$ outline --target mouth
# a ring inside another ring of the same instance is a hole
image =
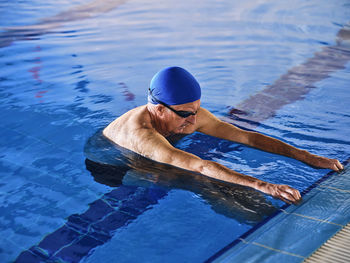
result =
[[[179,132],[181,132],[185,129],[187,125],[181,125],[178,129]]]

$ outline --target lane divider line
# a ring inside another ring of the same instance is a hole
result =
[[[321,222],[323,223],[335,225],[340,227],[344,227],[344,225],[335,223],[327,220],[321,219],[320,219],[313,217],[297,213],[292,212],[292,213],[285,211],[287,210],[281,209],[280,209],[282,212],[288,215],[293,215],[308,219],[315,221]]]
[[[243,243],[248,244],[249,244],[261,247],[278,253],[284,254],[295,257],[300,258],[304,260],[305,258],[305,257],[298,254],[293,253],[278,249],[268,246],[265,245],[257,242],[250,242],[242,238],[240,239]]]

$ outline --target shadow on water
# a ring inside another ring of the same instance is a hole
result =
[[[277,208],[270,202],[266,198],[263,194],[253,189],[247,187],[221,182],[204,176],[199,174],[168,165],[155,162],[114,144],[104,137],[100,131],[89,139],[85,147],[86,162],[86,167],[90,172],[96,182],[104,184],[113,187],[117,187],[123,185],[128,185],[144,187],[158,187],[168,191],[175,189],[180,189],[190,191],[199,196],[210,205],[213,210],[218,213],[237,220],[245,224],[254,225],[269,215],[275,212]]]
[[[0,33],[0,48],[10,46],[13,42],[23,40],[32,40],[42,35],[50,33],[55,29],[60,27],[66,23],[94,17],[103,13],[108,12],[116,8],[126,2],[126,0],[96,0],[91,2],[71,8],[65,11],[61,12],[54,16],[48,17],[41,19],[38,23],[31,25],[11,27],[5,28],[4,32]]]

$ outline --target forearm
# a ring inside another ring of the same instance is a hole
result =
[[[241,185],[246,186],[265,192],[264,187],[265,187],[267,183],[256,178],[246,175],[237,172],[228,168],[227,167],[215,162],[206,160],[202,160],[203,163],[199,170],[200,173],[209,177],[214,178],[218,180],[227,182]]]
[[[265,182],[253,177],[241,174],[215,162],[208,161],[204,161],[205,163],[201,172],[205,175],[223,181],[237,184],[250,187],[272,196],[280,199],[287,202],[297,202],[302,198],[298,190],[292,188],[287,185],[279,185]]]
[[[308,163],[308,160],[314,156],[305,150],[302,150],[283,142],[279,140],[259,133],[253,132],[251,132],[249,136],[249,146],[265,151],[269,152],[274,153],[295,159],[301,161]]]
[[[308,152],[304,150],[299,149],[281,141],[277,139],[255,132],[245,131],[225,122],[221,121],[217,125],[215,130],[216,132],[214,136],[228,140],[240,143],[265,151],[285,156],[299,160],[308,163],[307,159],[308,160],[312,159],[313,155]]]
[[[286,185],[278,185],[262,181],[256,178],[247,175],[241,174],[226,167],[218,163],[212,161],[204,160],[194,155],[187,153],[185,153],[179,150],[175,150],[170,158],[164,158],[165,155],[161,155],[158,161],[166,163],[188,170],[200,173],[208,177],[218,180],[222,181],[241,185],[253,188],[267,194],[271,195],[276,198],[293,202],[297,201],[301,198],[300,193],[296,190]]]
[[[250,132],[248,136],[248,145],[265,151],[274,153],[286,156],[298,160],[307,164],[314,167],[321,168],[332,169],[337,172],[342,171],[343,167],[339,161],[335,159],[331,159],[313,154],[305,150],[299,149],[281,141],[274,138],[270,137],[254,132]]]
[[[216,162],[202,159],[192,154],[176,149],[175,148],[171,155],[163,154],[159,154],[158,157],[163,160],[156,160],[158,161],[170,164],[184,169],[192,171],[197,172],[206,176],[212,178],[222,181],[251,187],[255,189],[261,190],[261,185],[266,183],[258,179],[247,175],[241,174],[228,168],[227,167]]]

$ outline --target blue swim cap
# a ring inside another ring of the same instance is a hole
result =
[[[169,105],[176,105],[188,103],[193,102],[201,98],[201,89],[199,84],[193,76],[189,72],[182,68],[178,67],[168,67],[158,72],[152,79],[150,85],[150,89],[153,95],[156,99]],[[149,91],[148,96],[148,102],[154,104],[158,104],[158,102],[154,100]]]

